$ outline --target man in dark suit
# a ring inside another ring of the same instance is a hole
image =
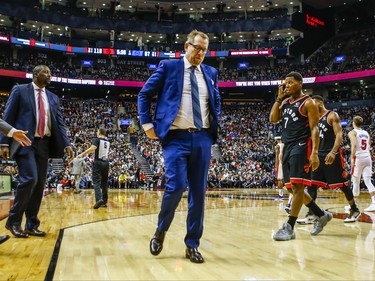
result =
[[[168,230],[172,221],[177,207],[184,191],[188,188],[188,197],[189,207],[187,221],[187,233],[185,237],[186,251],[186,258],[195,263],[200,263],[204,262],[202,255],[197,251],[203,231],[204,204],[208,170],[211,156],[211,147],[217,138],[218,124],[220,113],[220,96],[218,88],[218,75],[217,70],[209,66],[201,64],[208,49],[209,39],[207,35],[194,29],[188,36],[184,46],[185,52],[185,58],[178,60],[169,60],[161,61],[157,69],[150,77],[140,92],[138,98],[138,110],[141,125],[150,139],[159,139],[162,145],[164,155],[166,184],[156,232],[150,242],[150,250],[153,255],[157,255],[161,252],[166,231]],[[157,96],[157,102],[153,119],[150,110],[153,96]]]
[[[45,232],[38,229],[40,224],[38,214],[44,190],[48,166],[48,158],[52,158],[63,157],[65,151],[70,159],[74,156],[63,120],[58,97],[54,94],[45,88],[50,82],[51,78],[51,71],[46,65],[39,65],[34,68],[33,73],[33,83],[17,85],[13,87],[6,105],[4,115],[4,120],[14,127],[28,131],[27,135],[32,143],[30,147],[23,147],[4,136],[0,136],[1,154],[5,157],[9,156],[15,159],[19,170],[19,184],[17,188],[13,207],[11,208],[8,219],[6,223],[6,229],[10,230],[15,237],[22,238],[26,238],[30,235],[39,236],[46,236]],[[26,220],[25,231],[21,227],[22,217],[25,212]]]
[[[18,130],[14,128],[6,122],[4,120],[0,119],[0,132],[6,136],[11,137],[16,141],[22,146],[28,146],[32,145],[30,139],[25,135],[29,132],[26,131]],[[8,235],[3,235],[5,236],[0,236],[0,244],[4,243],[5,242],[10,238]]]

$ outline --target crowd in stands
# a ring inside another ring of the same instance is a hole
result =
[[[81,61],[79,63],[72,65],[63,60],[65,58],[57,53],[54,54],[48,53],[48,56],[36,51],[24,52],[20,52],[18,58],[14,59],[9,53],[4,50],[0,51],[0,68],[5,69],[17,70],[31,73],[34,65],[45,64],[49,66],[54,76],[71,78],[92,79],[132,80],[135,81],[146,81],[152,72],[147,67],[147,63],[143,61],[127,60],[123,60],[112,67],[109,67],[105,64],[97,64],[93,67],[83,67],[80,65]]]
[[[375,44],[374,40],[375,30],[370,30],[354,34],[335,37],[329,41],[320,48],[302,64],[286,59],[276,59],[275,64],[271,67],[267,61],[253,63],[249,60],[249,68],[244,70],[237,68],[237,62],[231,62],[230,58],[222,67],[219,67],[217,61],[208,59],[205,62],[219,69],[219,81],[236,81],[240,80],[244,81],[259,80],[277,80],[283,77],[292,69],[301,73],[304,77],[321,76],[332,74],[371,69],[375,69]],[[52,71],[55,76],[74,78],[123,80],[146,81],[152,72],[148,67],[147,62],[131,59],[120,59],[114,60],[111,64],[106,58],[95,62],[93,66],[86,68],[81,66],[81,60],[77,59],[72,63],[68,63],[66,58],[58,53],[43,53],[41,50],[29,49],[18,52],[17,58],[13,57],[11,48],[4,48],[0,53],[0,68],[31,72],[32,66],[43,63],[49,65]],[[338,63],[334,61],[337,56],[342,56],[345,52],[344,61]]]
[[[158,5],[156,10],[152,4],[148,9],[140,7],[127,10],[117,8],[116,2],[112,2],[108,5],[96,9],[92,7],[78,7],[69,3],[65,4],[57,2],[58,3],[45,3],[45,5],[38,1],[27,1],[13,0],[23,6],[29,6],[29,8],[38,9],[43,9],[47,12],[61,14],[66,16],[89,17],[113,20],[129,20],[138,21],[142,20],[149,21],[169,21],[173,20],[174,22],[205,21],[236,21],[240,19],[245,19],[246,17],[256,19],[266,19],[275,18],[287,15],[287,9],[274,7],[269,10],[265,8],[259,11],[238,12],[224,11],[225,3],[220,10],[220,7],[216,10],[207,12],[203,10],[197,9],[194,14],[188,13],[176,13],[178,6],[174,4],[172,5]]]
[[[135,102],[96,100],[69,100],[61,99],[61,105],[66,126],[75,151],[79,153],[88,148],[96,134],[98,126],[106,128],[108,138],[111,143],[109,188],[117,188],[162,187],[164,161],[160,142],[148,139],[137,123],[137,106]],[[209,171],[208,188],[254,188],[273,187],[275,183],[274,165],[275,155],[274,148],[275,144],[274,137],[281,134],[279,124],[272,124],[268,121],[271,104],[266,103],[258,104],[231,104],[223,105],[222,110],[221,129],[219,141],[219,146],[221,150],[221,157],[217,159],[212,159]],[[342,119],[346,119],[350,122],[355,115],[361,115],[371,136],[375,136],[375,128],[374,124],[375,116],[374,106],[366,107],[340,108],[334,109],[338,112]],[[61,173],[56,173],[51,165],[49,173],[48,183],[50,187],[59,186],[66,188],[74,187],[74,182],[67,164],[65,168]],[[86,171],[81,182],[81,188],[92,188],[91,165],[93,161],[93,155],[86,157]],[[149,165],[152,174],[147,178],[144,170],[140,170],[140,164],[133,153],[135,148]],[[344,129],[343,147],[345,160],[349,163],[350,151],[349,140],[347,136],[348,131]],[[133,120],[129,127],[121,127],[118,118],[125,118]],[[0,109],[2,113],[6,101],[0,98]],[[374,141],[371,148],[375,149]]]
[[[343,36],[335,37],[328,41],[302,64],[296,63],[291,64],[286,61],[282,60],[282,63],[278,63],[272,67],[263,65],[261,66],[250,66],[247,72],[234,68],[226,68],[220,72],[219,81],[231,81],[241,79],[248,81],[255,80],[275,80],[285,76],[289,72],[291,68],[301,73],[303,77],[322,76],[333,74],[350,72],[355,71],[360,71],[375,68],[375,43],[374,41],[375,29],[365,31]],[[334,60],[339,56],[344,56],[344,61],[339,63]]]
[[[63,100],[61,102],[66,125],[75,150],[79,153],[88,147],[95,136],[98,126],[104,126],[108,131],[108,137],[112,144],[110,180],[110,188],[134,188],[154,184],[163,178],[163,156],[159,142],[147,139],[137,123],[137,108],[134,102],[118,102],[102,100]],[[218,159],[213,159],[209,172],[209,187],[235,187],[239,188],[260,187],[270,187],[274,185],[274,136],[280,134],[280,128],[267,122],[271,104],[266,104],[226,105],[222,107],[221,136],[219,141],[222,157]],[[342,72],[375,68],[374,53],[374,30],[352,35],[337,37],[329,41],[303,64],[291,65],[287,63],[277,64],[273,67],[253,66],[246,72],[246,77],[235,68],[227,68],[220,71],[220,81],[232,81],[240,79],[257,80],[269,80],[280,79],[292,69],[301,72],[305,77]],[[50,66],[55,76],[77,78],[116,79],[145,81],[151,73],[146,67],[146,63],[136,63],[116,64],[111,68],[103,66],[86,69],[66,63],[58,53],[49,53],[45,56],[38,51],[18,53],[18,58],[14,59],[10,50],[4,49],[0,50],[0,68],[31,72],[34,65],[45,63]],[[374,107],[357,106],[348,108],[335,108],[341,118],[349,121],[356,115],[362,115],[371,136],[375,135],[374,121],[375,117]],[[374,91],[361,88],[345,92],[328,94],[327,101],[365,100],[374,96]],[[51,167],[49,184],[60,184],[67,188],[73,184],[67,167],[61,174],[54,174]],[[134,149],[138,150],[149,164],[153,176],[146,179],[144,171],[140,170],[140,164],[134,155]],[[82,187],[90,187],[92,181],[90,164],[93,160],[92,156],[87,158],[86,172],[82,182]],[[348,162],[350,148],[346,129],[344,132],[344,154]],[[131,119],[133,124],[128,128],[121,128],[118,122],[118,118]],[[334,64],[334,58],[345,52],[346,58],[341,65]],[[0,98],[0,109],[3,113],[5,101]]]
[[[121,186],[130,188],[138,186],[141,177],[138,163],[131,150],[131,146],[129,140],[129,134],[119,126],[117,120],[124,117],[131,118],[136,114],[136,105],[133,103],[125,103],[113,102],[102,100],[62,100],[61,105],[65,119],[65,123],[68,128],[68,134],[74,146],[74,149],[78,154],[88,148],[95,137],[99,127],[104,127],[107,131],[107,137],[111,144],[110,160],[111,164],[109,179],[109,188],[118,188]],[[90,187],[92,182],[91,169],[91,165],[93,162],[93,155],[86,156],[86,172],[81,184],[83,188]],[[68,168],[58,178],[65,177],[70,180],[69,169]],[[119,108],[123,109],[120,112]]]
[[[359,88],[357,87],[353,87],[334,92],[329,92],[327,97],[327,101],[328,103],[337,102],[341,102],[357,100],[361,100],[374,99],[375,97],[375,90],[373,89],[367,89],[364,87]]]
[[[264,187],[272,187],[275,181],[274,166],[274,161],[275,157],[274,148],[275,143],[274,137],[281,134],[279,125],[274,125],[268,122],[270,106],[269,104],[251,104],[249,105],[227,105],[222,108],[221,133],[221,137],[219,143],[222,155],[220,159],[213,159],[210,168],[208,186],[212,188],[219,187],[241,188]],[[141,133],[138,147],[156,170],[161,171],[163,164],[163,159],[159,143],[148,140]],[[336,110],[343,119],[347,119],[350,122],[355,115],[363,116],[365,124],[374,124],[375,116],[374,107],[356,107]],[[342,146],[346,162],[350,163],[350,151],[349,140],[347,136],[347,130],[344,130],[344,141]],[[374,125],[365,127],[373,137],[375,130]]]

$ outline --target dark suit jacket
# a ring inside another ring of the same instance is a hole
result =
[[[12,128],[13,130],[13,127],[6,122],[4,120],[0,119],[0,132],[5,135],[7,135]]]
[[[28,131],[27,137],[33,142],[36,130],[36,109],[34,89],[31,82],[28,84],[23,84],[14,86],[11,92],[5,108],[4,117],[4,121],[5,121],[14,127],[21,130]],[[61,157],[64,155],[64,148],[71,145],[67,134],[60,107],[59,98],[49,90],[45,89],[49,104],[51,123],[51,140],[50,158]],[[11,139],[1,135],[0,138],[0,144],[10,144],[10,156],[12,157],[16,154],[22,154],[24,149],[18,143]]]
[[[167,60],[161,61],[156,71],[150,77],[138,95],[138,111],[141,125],[148,123],[153,123],[155,132],[160,140],[163,141],[176,117],[180,106],[183,88],[184,70],[184,59],[178,60]],[[218,74],[216,69],[207,65],[201,64],[201,68],[206,82],[209,96],[210,124],[210,130],[216,142],[218,130],[218,122],[220,115],[220,94],[218,88]],[[151,116],[150,110],[152,99],[157,94],[157,102],[154,117]]]

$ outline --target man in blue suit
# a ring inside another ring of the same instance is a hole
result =
[[[166,183],[156,231],[150,242],[150,251],[154,256],[161,253],[166,232],[169,228],[180,200],[184,191],[188,188],[188,202],[187,233],[185,237],[186,250],[185,255],[191,262],[198,263],[204,262],[202,255],[197,251],[203,231],[204,205],[208,171],[211,155],[211,146],[217,140],[218,123],[220,115],[220,96],[218,88],[218,74],[215,68],[201,64],[208,49],[209,39],[207,35],[194,29],[188,36],[184,46],[185,52],[185,58],[178,60],[169,60],[161,61],[157,69],[150,77],[140,92],[138,98],[138,111],[141,124],[149,139],[159,139],[163,149]],[[153,96],[157,96],[154,118],[150,112]]]
[[[45,88],[50,82],[51,78],[51,71],[46,65],[39,65],[34,68],[33,73],[33,79],[32,83],[19,85],[14,86],[5,107],[4,120],[14,127],[21,129],[28,132],[27,136],[32,142],[31,146],[27,147],[23,147],[18,143],[4,136],[0,136],[1,154],[5,158],[9,157],[14,158],[18,166],[19,172],[19,185],[17,186],[15,198],[6,223],[6,227],[16,238],[26,238],[30,235],[39,236],[46,236],[45,232],[38,229],[40,224],[38,214],[44,190],[48,166],[48,158],[63,157],[65,151],[70,159],[74,156],[63,120],[58,97],[54,94]],[[25,212],[26,220],[25,231],[21,227],[22,217]]]

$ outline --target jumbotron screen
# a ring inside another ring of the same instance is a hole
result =
[[[298,30],[303,32],[303,43],[300,47],[301,49],[295,51],[298,52],[305,53],[305,57],[307,57],[335,34],[334,19],[334,13],[333,9],[316,9],[307,5],[303,3],[301,12],[297,12],[293,14],[292,19],[292,27]]]

